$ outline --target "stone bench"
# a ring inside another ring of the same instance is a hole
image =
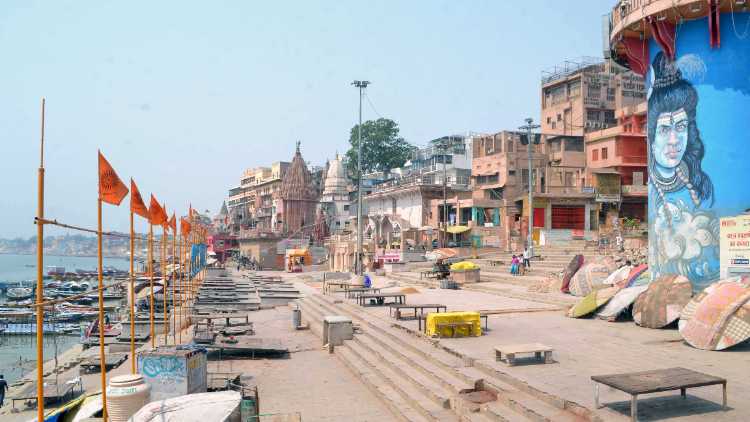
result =
[[[499,346],[495,347],[496,361],[501,361],[505,356],[505,362],[510,366],[514,366],[516,362],[516,355],[521,354],[529,354],[534,353],[536,359],[541,360],[543,355],[544,363],[552,363],[552,353],[553,349],[551,347],[537,343],[533,343],[531,344],[515,344]]]

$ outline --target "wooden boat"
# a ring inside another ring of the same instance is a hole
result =
[[[16,301],[20,301],[25,300],[31,298],[34,292],[32,288],[24,287],[14,287],[12,288],[8,288],[7,293],[6,291],[6,296],[8,300]]]

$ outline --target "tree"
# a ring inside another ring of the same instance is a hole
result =
[[[375,171],[388,171],[394,168],[400,167],[411,158],[416,147],[405,141],[399,134],[398,124],[391,119],[380,118],[374,121],[370,119],[362,124],[362,170],[364,174]],[[359,177],[357,170],[358,161],[358,133],[359,125],[355,125],[351,130],[350,139],[351,148],[346,152],[346,164],[348,172],[352,175],[355,180]]]

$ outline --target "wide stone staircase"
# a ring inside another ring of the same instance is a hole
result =
[[[394,324],[386,318],[336,296],[325,296],[318,293],[308,293],[300,302],[303,319],[308,323],[311,331],[322,338],[322,319],[328,315],[339,315],[351,317],[356,327],[353,340],[346,340],[343,346],[335,347],[334,354],[375,394],[387,405],[397,419],[403,421],[513,421],[560,422],[593,420],[587,409],[537,390],[503,372],[494,364],[478,361],[452,353],[440,347],[438,343]]]
[[[466,258],[466,260],[474,262],[481,268],[481,283],[462,285],[462,289],[482,292],[512,298],[530,300],[562,307],[567,307],[575,303],[577,298],[555,292],[547,293],[539,293],[527,291],[529,287],[537,283],[543,282],[561,272],[576,254],[584,254],[585,262],[599,255],[595,250],[584,248],[583,243],[574,243],[564,246],[544,246],[535,248],[535,256],[531,261],[531,270],[522,275],[516,276],[509,274],[509,270],[512,253],[500,251],[493,253],[481,255],[477,258]],[[437,279],[421,277],[420,272],[432,268],[432,262],[412,263],[407,267],[408,271],[389,273],[386,277],[404,284],[415,285],[438,289],[440,283]],[[503,264],[496,264],[499,260]]]

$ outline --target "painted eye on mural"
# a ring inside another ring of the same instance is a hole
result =
[[[676,132],[681,133],[685,132],[687,130],[688,126],[687,121],[683,121],[685,120],[678,122],[675,124],[675,128]]]
[[[671,127],[668,125],[660,125],[657,130],[660,135],[668,135],[671,130]]]

